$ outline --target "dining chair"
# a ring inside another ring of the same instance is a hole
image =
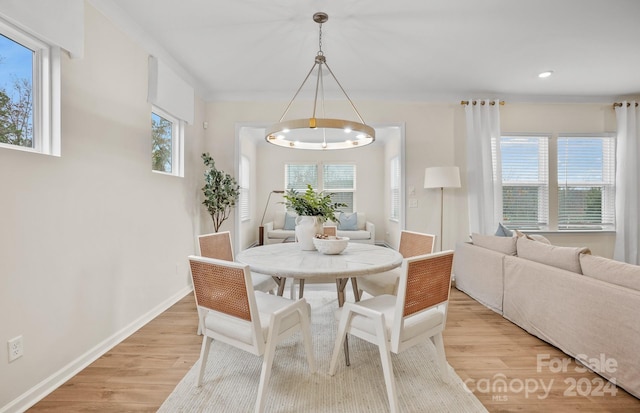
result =
[[[234,255],[229,231],[222,231],[224,232],[212,233],[198,236],[200,253],[199,255],[210,258],[220,259],[230,261],[234,261]],[[268,275],[252,272],[252,278],[254,290],[266,292],[273,294],[278,285],[272,277]]]
[[[310,329],[310,305],[303,299],[294,301],[278,296],[254,290],[249,266],[225,260],[194,256],[189,256],[191,274],[204,337],[201,349],[196,385],[201,387],[211,344],[214,339],[263,358],[255,408],[256,413],[264,412],[265,396],[269,382],[275,353],[276,345],[296,333],[301,332],[307,360],[311,373],[316,371],[315,357],[313,351]],[[224,377],[223,371],[220,376],[212,381],[211,386]]]
[[[373,296],[385,294],[396,295],[398,290],[398,283],[401,272],[401,268],[397,268],[385,272],[369,275],[365,277],[360,277],[357,281],[357,285],[360,296],[363,290]],[[403,230],[401,232],[399,246],[398,250],[404,258],[408,258],[420,255],[429,254],[434,252],[436,235]]]
[[[403,261],[397,296],[386,294],[377,296],[353,303],[345,303],[344,307],[336,312],[339,324],[329,371],[330,376],[335,375],[339,353],[347,334],[351,334],[378,346],[391,413],[398,412],[398,401],[390,352],[398,354],[416,345],[429,341],[435,346],[437,362],[443,382],[448,382],[448,370],[442,334],[445,327],[451,282],[451,271],[454,252],[449,251],[406,258]]]

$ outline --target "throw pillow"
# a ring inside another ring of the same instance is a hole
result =
[[[295,221],[297,217],[296,215],[291,214],[287,212],[285,215],[285,220],[283,228],[285,230],[294,230],[295,228],[296,223]]]
[[[349,214],[345,213],[341,213],[339,217],[338,228],[340,230],[349,231],[353,231],[357,230],[357,212]]]
[[[527,234],[523,233],[516,229],[514,229],[514,234],[515,232],[516,237],[526,237],[527,239],[536,241],[551,245],[551,242],[545,237],[541,235],[537,234]]]
[[[506,237],[512,237],[513,235],[513,231],[512,231],[507,228],[501,223],[499,223],[495,236]]]
[[[472,236],[472,243],[477,246],[488,249],[508,255],[516,255],[516,237],[501,237],[488,235],[484,235],[473,233]]]

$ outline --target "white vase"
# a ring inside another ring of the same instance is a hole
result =
[[[322,221],[318,217],[312,216],[298,216],[296,219],[295,233],[296,239],[302,250],[316,250],[313,240],[316,233],[322,233],[323,229]]]

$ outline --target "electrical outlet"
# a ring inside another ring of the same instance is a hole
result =
[[[18,336],[8,341],[8,353],[9,363],[23,356],[23,336]]]

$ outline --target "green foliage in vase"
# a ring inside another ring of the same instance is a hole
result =
[[[224,221],[229,218],[231,210],[235,206],[240,194],[240,188],[235,178],[221,170],[216,169],[214,159],[207,153],[203,153],[201,156],[207,168],[204,173],[205,181],[205,185],[202,189],[205,199],[203,202],[213,221],[214,231],[217,232]]]
[[[347,204],[332,201],[331,197],[333,193],[318,192],[314,191],[311,185],[308,184],[306,192],[300,193],[293,189],[288,190],[283,197],[285,201],[284,203],[288,209],[293,209],[299,216],[318,216],[323,222],[329,220],[336,221],[335,213],[341,208],[347,206]]]

